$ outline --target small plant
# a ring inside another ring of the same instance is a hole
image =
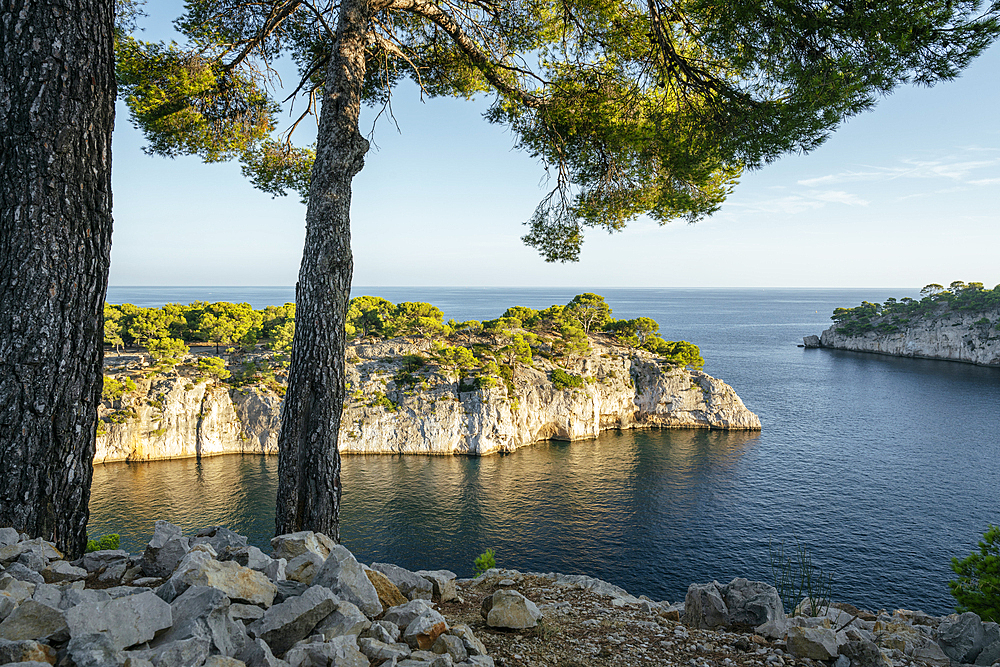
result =
[[[86,547],[86,553],[97,551],[108,550],[115,550],[119,548],[120,544],[120,534],[107,534],[94,539],[88,539]]]
[[[495,551],[491,548],[489,548],[477,557],[474,562],[475,574],[478,575],[483,573],[488,570],[496,567],[495,556]]]
[[[769,541],[769,556],[772,579],[787,613],[791,613],[801,599],[808,602],[808,609],[802,607],[798,608],[812,616],[824,616],[829,607],[832,587],[832,576],[813,564],[807,548],[796,541],[793,554],[786,556],[784,542],[780,543],[776,549]]]
[[[960,613],[971,611],[979,615],[985,622],[1000,622],[1000,527],[990,524],[978,546],[978,552],[974,551],[964,559],[952,558],[951,568],[958,576],[957,580],[948,582],[951,593],[958,603],[956,610]]]
[[[557,368],[552,371],[551,380],[556,389],[577,388],[583,387],[584,381],[582,377],[568,373],[561,368]]]

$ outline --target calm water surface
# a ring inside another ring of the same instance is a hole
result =
[[[539,444],[508,455],[483,458],[354,456],[343,459],[342,541],[364,561],[387,560],[412,568],[446,567],[468,575],[475,555],[492,546],[500,565],[519,569],[593,574],[655,599],[680,600],[689,582],[745,576],[768,580],[768,540],[804,542],[816,563],[834,576],[834,597],[872,608],[910,607],[943,614],[953,605],[947,589],[949,558],[969,553],[989,522],[1000,524],[1000,369],[795,347],[802,337],[826,328],[832,308],[911,295],[904,290],[803,290],[355,288],[354,295],[373,294],[395,301],[429,301],[456,319],[489,319],[513,304],[541,307],[566,302],[577,292],[602,292],[618,317],[652,316],[666,338],[700,344],[708,372],[729,382],[764,423],[759,435],[698,431],[640,431],[608,433],[595,441]],[[264,548],[273,530],[276,459],[227,455],[210,459],[96,466],[90,533],[120,532],[131,551],[141,550],[157,517],[192,528],[225,523]],[[110,288],[108,300],[149,306],[196,300],[248,301],[256,307],[293,300],[293,288]]]

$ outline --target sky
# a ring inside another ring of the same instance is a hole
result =
[[[488,100],[421,99],[413,85],[399,86],[392,100],[395,122],[363,112],[362,133],[373,131],[373,147],[353,187],[352,228],[355,286],[752,287],[918,287],[957,280],[1000,285],[1000,46],[994,45],[956,80],[929,88],[901,87],[870,112],[847,121],[823,146],[808,155],[790,155],[744,177],[717,214],[694,225],[678,221],[664,226],[640,218],[619,234],[589,229],[578,264],[547,263],[520,241],[526,221],[547,190],[542,165],[514,147],[511,133],[482,119]],[[143,154],[144,141],[119,101],[113,147],[114,228],[110,285],[294,285],[303,246],[305,207],[295,195],[276,199],[251,187],[235,163],[205,164],[193,157],[166,159]],[[145,40],[169,39],[172,3],[162,2],[142,22]]]

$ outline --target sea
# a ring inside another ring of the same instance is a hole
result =
[[[617,318],[652,317],[666,340],[686,340],[701,346],[706,372],[729,383],[763,422],[759,433],[688,430],[612,431],[590,441],[538,443],[510,454],[485,457],[354,455],[343,457],[342,542],[363,562],[392,562],[411,569],[449,569],[461,576],[471,576],[476,555],[493,548],[498,566],[526,571],[576,573],[598,577],[655,600],[682,601],[689,584],[742,577],[773,582],[777,554],[804,556],[809,569],[830,581],[832,598],[873,610],[907,608],[943,615],[955,607],[948,588],[951,558],[968,556],[990,524],[1000,524],[1000,368],[799,347],[803,337],[827,328],[833,308],[919,295],[908,289],[759,289],[355,287],[351,295],[377,295],[394,302],[426,301],[458,320],[495,318],[512,304],[538,308],[567,303],[576,293],[603,294]],[[277,458],[232,455],[194,460],[96,465],[91,501],[90,536],[119,532],[125,548],[141,552],[156,519],[167,519],[189,530],[225,524],[267,551],[273,529]],[[257,308],[295,300],[292,287],[110,287],[107,301],[148,306],[197,300],[247,302]]]

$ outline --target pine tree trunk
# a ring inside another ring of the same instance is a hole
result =
[[[371,0],[341,0],[336,42],[327,71],[306,218],[307,231],[296,293],[296,326],[291,357],[288,388],[283,402],[280,437],[276,526],[277,534],[306,530],[322,532],[339,542],[340,466],[338,435],[345,391],[345,326],[353,269],[350,241],[351,180],[361,169],[369,144],[358,132],[362,85],[365,74],[365,37],[372,15]]]
[[[84,552],[97,416],[102,387],[103,309],[110,258],[111,230],[111,149],[115,92],[113,41],[114,3],[110,0],[4,0],[0,14],[0,397],[0,524],[51,540],[70,557]]]

